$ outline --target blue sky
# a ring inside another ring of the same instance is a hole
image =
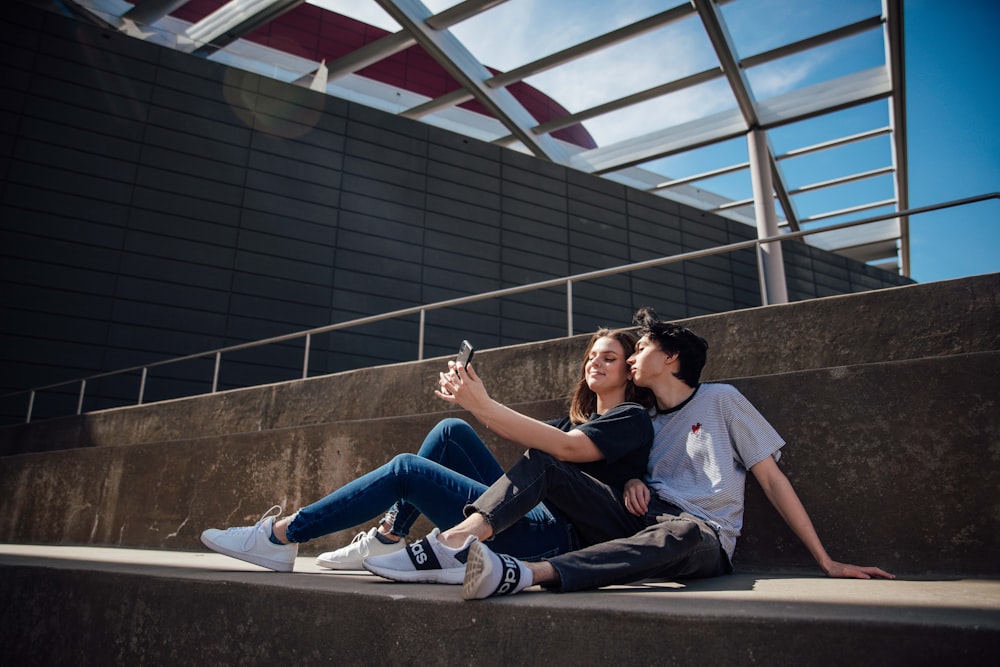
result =
[[[934,0],[906,0],[905,5],[910,182],[912,207],[1000,191],[1000,97],[997,67],[1000,62],[1000,42],[995,31],[1000,24],[1000,3],[995,0],[959,0],[951,3]],[[951,210],[924,214],[911,219],[912,275],[920,283],[1000,271],[1000,201],[992,200]]]
[[[1000,118],[995,68],[1000,56],[995,30],[1000,23],[1000,0],[904,0],[910,208],[1000,191],[1000,145],[994,119]],[[480,62],[504,71],[675,5],[683,0],[510,0],[451,29]],[[692,18],[527,79],[528,83],[542,90],[573,112],[714,66],[715,56],[699,22]],[[911,217],[911,275],[920,283],[1000,271],[1000,200]],[[881,0],[740,0],[721,6],[737,50],[742,54],[760,53],[825,30],[881,13]],[[747,71],[757,99],[784,94],[820,81],[880,66],[885,60],[881,32],[877,30]],[[589,120],[584,124],[600,145],[608,145],[644,130],[654,130],[732,107],[736,103],[724,80],[718,80]],[[880,101],[768,132],[776,153],[889,124],[888,102]],[[884,137],[793,160],[795,167],[785,172],[793,188],[888,165],[889,138]],[[887,175],[795,197],[799,217],[893,197],[892,177]],[[743,139],[641,165],[668,178],[700,173],[748,160]],[[373,2],[359,3],[354,0],[312,0],[390,30],[398,29]],[[701,187],[739,201],[751,195],[747,172],[700,182]],[[836,222],[891,212],[888,206],[830,220]],[[443,11],[458,0],[423,0],[433,12]]]

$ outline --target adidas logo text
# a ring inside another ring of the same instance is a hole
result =
[[[520,578],[520,572],[516,560],[506,554],[501,554],[500,557],[503,563],[503,580],[495,593],[497,595],[502,595],[510,593],[516,586]]]

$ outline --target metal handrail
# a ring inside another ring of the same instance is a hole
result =
[[[0,395],[0,399],[29,393],[29,399],[25,423],[30,423],[36,394],[41,391],[80,383],[76,414],[81,414],[87,382],[95,379],[142,371],[137,406],[142,404],[149,369],[208,357],[215,356],[211,394],[217,392],[222,355],[231,352],[305,338],[302,379],[307,378],[312,336],[419,313],[418,360],[423,360],[426,312],[476,302],[565,285],[567,304],[567,336],[573,336],[573,283],[686,261],[754,247],[757,253],[759,278],[763,305],[768,305],[761,259],[762,247],[766,244],[801,238],[814,234],[822,233],[994,199],[1000,199],[1000,193],[996,192],[871,217],[810,230],[803,230],[739,242],[552,279],[397,310],[254,341],[131,367]]]

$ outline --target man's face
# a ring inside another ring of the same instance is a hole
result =
[[[662,375],[667,366],[668,356],[660,349],[658,345],[647,336],[643,336],[637,343],[634,353],[628,358],[627,362],[631,369],[631,377],[636,386],[649,387]]]

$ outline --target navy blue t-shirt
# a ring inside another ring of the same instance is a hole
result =
[[[622,490],[626,481],[633,478],[643,479],[646,474],[649,454],[653,439],[653,427],[647,410],[637,403],[622,403],[601,415],[593,414],[588,422],[574,425],[568,416],[547,422],[563,431],[582,430],[605,456],[603,460],[575,464],[584,472],[617,489]]]

